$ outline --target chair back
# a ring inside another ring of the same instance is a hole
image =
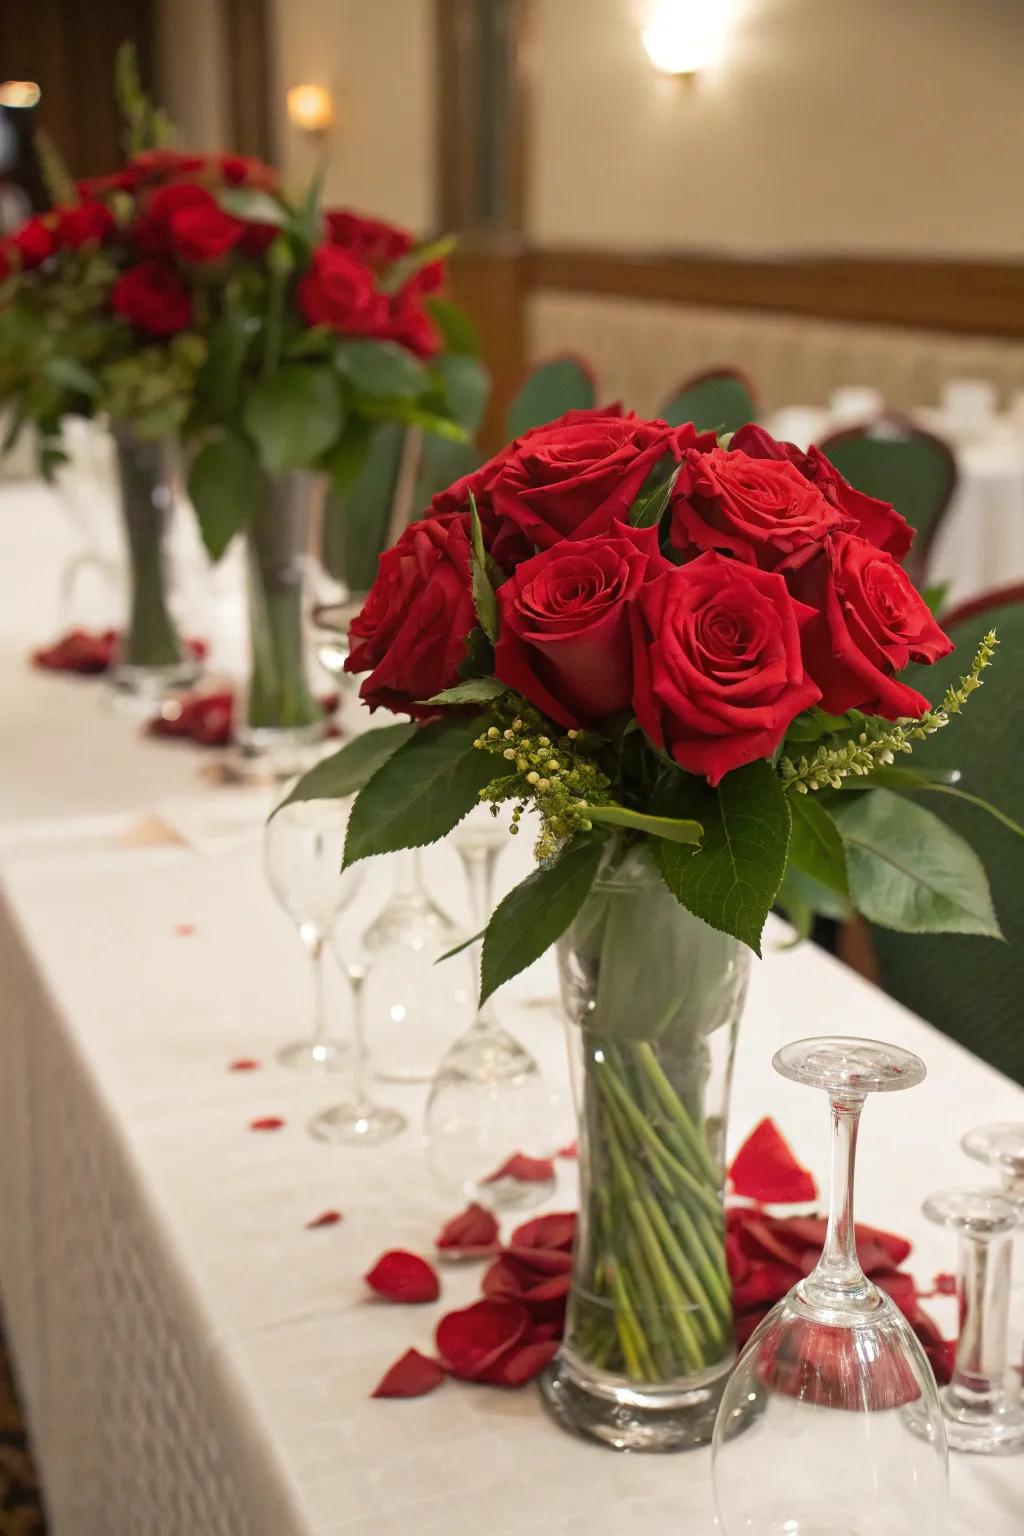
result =
[[[596,402],[596,381],[593,372],[584,361],[573,355],[563,355],[534,365],[526,375],[509,405],[506,416],[506,437],[510,442],[531,428],[549,423],[571,409],[592,409]]]
[[[753,389],[747,377],[737,368],[720,367],[692,376],[673,391],[656,414],[673,427],[689,421],[700,431],[733,432],[756,417],[756,402]]]
[[[890,503],[916,531],[915,542],[904,564],[919,586],[925,580],[928,554],[957,486],[956,462],[948,445],[936,436],[904,420],[889,418],[843,430],[823,439],[817,445],[834,466],[856,489]]]
[[[872,941],[883,984],[890,993],[942,1031],[1020,1083],[1024,1083],[1024,841],[984,811],[940,793],[922,793],[918,800],[968,840],[986,867],[1006,944],[972,935],[913,935],[872,927]],[[1024,695],[1024,585],[989,594],[944,618],[944,626],[956,643],[956,651],[932,667],[910,668],[903,676],[936,704],[949,683],[966,671],[980,638],[994,626],[1001,641],[984,686],[946,729],[915,745],[912,763],[960,767],[963,776],[958,787],[987,800],[1024,825]]]

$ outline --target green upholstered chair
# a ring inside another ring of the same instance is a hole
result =
[[[883,984],[892,995],[951,1037],[1017,1081],[1024,1084],[1024,841],[982,810],[941,794],[925,793],[919,800],[968,840],[986,867],[1006,944],[976,936],[899,934],[873,926],[872,941]],[[1024,819],[1024,585],[987,595],[942,620],[956,644],[955,652],[932,667],[911,668],[903,675],[935,704],[948,684],[967,670],[979,639],[994,626],[1001,642],[983,687],[945,730],[915,745],[914,755],[905,762],[960,767],[962,789],[985,798],[1021,824]]]
[[[733,432],[756,417],[756,403],[751,383],[740,371],[732,368],[717,368],[693,376],[678,387],[663,404],[656,414],[673,426],[690,421],[701,431]]]
[[[596,384],[594,375],[585,362],[575,356],[565,355],[539,363],[530,369],[509,405],[506,416],[506,438],[511,440],[520,436],[529,429],[555,420],[569,410],[593,408],[596,402]]]
[[[848,481],[859,490],[891,503],[916,531],[914,545],[904,564],[919,586],[925,580],[929,550],[957,486],[955,458],[944,441],[904,420],[888,418],[835,433],[819,442],[818,447]]]

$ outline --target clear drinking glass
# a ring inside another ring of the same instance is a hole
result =
[[[1010,1390],[1007,1334],[1012,1236],[1018,1224],[1019,1210],[1013,1200],[995,1190],[954,1189],[936,1192],[923,1204],[926,1217],[959,1234],[959,1276],[960,1328],[952,1379],[940,1392],[948,1442],[952,1449],[984,1454],[1005,1454],[1024,1451],[1024,1410],[1018,1390]]]
[[[542,1202],[554,1192],[554,1174],[544,1178],[541,1167],[552,1151],[551,1102],[536,1061],[523,1045],[500,1024],[489,1002],[479,1009],[471,1025],[452,1043],[436,1068],[426,1108],[425,1129],[428,1163],[438,1185],[449,1194],[462,1194],[491,1208],[524,1209]],[[496,865],[509,832],[483,807],[470,813],[451,835],[469,885],[474,931],[483,930],[493,909]],[[468,946],[474,995],[479,979],[482,943]],[[515,1177],[516,1156],[525,1156],[530,1178]]]
[[[999,1175],[1003,1192],[1015,1203],[1018,1213],[1018,1224],[1014,1235],[1011,1262],[1011,1289],[1007,1335],[1009,1361],[1016,1374],[1017,1388],[1024,1402],[1024,1122],[996,1122],[976,1128],[962,1137],[961,1146],[968,1155],[994,1169]]]
[[[870,1040],[828,1037],[791,1043],[776,1054],[772,1065],[785,1077],[828,1093],[832,1127],[832,1186],[827,1236],[818,1266],[776,1305],[752,1335],[733,1373],[719,1409],[713,1444],[713,1478],[719,1519],[726,1536],[895,1536],[943,1530],[947,1505],[947,1445],[937,1386],[921,1345],[895,1304],[864,1275],[856,1255],[853,1204],[854,1170],[859,1119],[867,1094],[914,1087],[925,1077],[925,1065],[911,1052]]]
[[[324,950],[336,918],[356,896],[365,878],[363,865],[341,871],[350,800],[309,800],[287,804],[268,821],[264,835],[264,861],[267,878],[274,895],[298,929],[310,959],[313,985],[313,1017],[311,1034],[285,1045],[277,1055],[282,1065],[298,1071],[339,1070],[347,1064],[348,1045],[330,1035],[327,1016],[324,968]]]
[[[352,1010],[351,1098],[322,1110],[309,1123],[309,1132],[316,1139],[338,1145],[380,1145],[397,1137],[407,1126],[406,1116],[393,1107],[379,1105],[372,1100],[367,1090],[367,1061],[365,1027],[365,986],[370,967],[370,960],[361,939],[356,939],[344,950],[335,937],[334,948],[349,984]]]

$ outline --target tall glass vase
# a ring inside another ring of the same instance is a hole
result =
[[[558,948],[562,993],[568,1020],[579,1128],[580,1220],[564,1344],[541,1386],[549,1409],[564,1427],[617,1449],[661,1451],[683,1449],[710,1441],[718,1403],[734,1357],[731,1294],[725,1259],[723,1194],[726,1121],[736,1034],[747,983],[748,954],[742,945],[691,915],[668,891],[642,846],[635,846],[603,872]]]
[[[315,479],[306,472],[295,471],[265,478],[263,495],[253,510],[246,531],[250,674],[245,716],[236,731],[239,772],[255,778],[282,778],[303,771],[313,760],[325,732],[323,709],[311,693],[305,600],[313,498]]]
[[[144,712],[155,708],[166,693],[192,685],[198,674],[198,663],[182,644],[168,605],[168,543],[174,507],[174,489],[180,463],[177,440],[141,441],[127,425],[113,428],[120,508],[125,540],[129,586],[129,613],[110,680],[118,696]]]

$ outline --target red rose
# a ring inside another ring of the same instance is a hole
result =
[[[11,259],[8,241],[0,242],[0,284],[11,274],[13,268],[13,264]]]
[[[783,568],[791,593],[801,602],[811,604],[818,612],[803,634],[805,665],[822,692],[822,708],[836,714],[854,707],[891,718],[919,715],[929,707],[926,698],[891,676],[912,661],[931,663],[954,648],[897,560],[862,538],[842,532],[832,535],[820,550],[797,556]]]
[[[468,512],[471,492],[480,517],[484,542],[487,551],[504,571],[509,572],[535,552],[534,547],[518,527],[496,515],[491,498],[491,489],[506,460],[517,445],[514,441],[478,469],[463,476],[446,490],[435,495],[431,504],[431,515],[442,517]]]
[[[688,450],[674,494],[670,537],[674,545],[689,553],[718,549],[769,571],[796,549],[819,543],[832,528],[847,526],[848,520],[788,463],[752,459],[743,452],[714,448],[706,454]]]
[[[246,224],[221,209],[212,195],[203,188],[194,188],[199,196],[181,202],[166,218],[172,250],[184,261],[199,264],[207,264],[221,260],[239,243],[246,231]]]
[[[730,450],[740,450],[754,458],[788,461],[802,476],[816,486],[830,503],[851,520],[850,530],[902,561],[905,557],[914,539],[914,530],[890,504],[856,490],[814,445],[805,452],[792,443],[776,440],[762,428],[752,424],[741,427],[731,439]]]
[[[563,538],[588,538],[608,531],[616,519],[623,520],[651,470],[664,455],[679,459],[684,449],[714,442],[713,434],[700,439],[691,424],[672,429],[663,422],[642,420],[618,407],[570,412],[557,421],[532,430],[510,447],[490,488],[497,515],[516,526],[539,548],[546,548]]]
[[[462,517],[424,519],[413,523],[390,550],[381,555],[376,578],[361,612],[349,628],[350,652],[344,670],[355,673],[368,672],[359,694],[372,710],[380,707],[422,718],[432,713],[422,703],[458,680],[467,637],[477,622],[471,592],[468,520]]]
[[[113,190],[132,191],[138,183],[140,176],[128,167],[120,171],[100,176],[80,179],[75,182],[75,189],[81,198],[92,198]]]
[[[245,186],[273,190],[277,184],[277,174],[272,168],[256,158],[232,154],[225,154],[218,157],[215,164],[220,177],[228,186]]]
[[[112,214],[103,203],[93,200],[83,200],[76,204],[57,209],[57,237],[59,242],[68,247],[77,249],[91,242],[100,243],[113,232],[115,224]]]
[[[158,148],[139,152],[132,157],[126,171],[140,180],[156,181],[162,178],[181,177],[195,174],[203,169],[204,157],[198,154],[184,152],[168,148]]]
[[[393,297],[390,304],[386,332],[388,338],[405,347],[421,360],[429,360],[438,354],[443,344],[440,331],[427,311],[418,292],[409,290],[407,285],[401,292]]]
[[[31,270],[37,268],[53,254],[56,248],[56,242],[52,226],[52,219],[48,216],[38,215],[31,218],[17,230],[11,238],[11,245],[18,253],[21,265],[24,269]]]
[[[613,536],[562,542],[522,563],[498,590],[500,629],[495,655],[495,675],[554,720],[570,728],[589,727],[631,703],[633,671],[629,610],[644,582],[673,567],[660,555],[657,528],[637,529],[618,523]]]
[[[209,196],[205,189],[192,182],[177,181],[161,187],[145,195],[141,212],[132,228],[132,237],[139,252],[145,256],[156,257],[171,255],[172,250],[171,220],[186,208],[204,205]]]
[[[375,271],[382,269],[410,252],[414,241],[409,233],[386,222],[357,214],[346,209],[326,212],[325,221],[329,243],[344,248]]]
[[[324,325],[343,334],[352,335],[382,334],[386,328],[388,308],[387,298],[376,291],[371,270],[354,255],[340,247],[327,244],[317,247],[313,253],[311,268],[301,278],[298,288],[299,307],[310,326]]]
[[[246,222],[238,249],[245,255],[257,259],[261,258],[281,231],[274,225],[257,222]]]
[[[687,771],[704,775],[713,787],[726,772],[774,752],[794,716],[818,701],[819,689],[804,672],[799,630],[814,617],[812,610],[791,599],[783,577],[710,552],[643,585],[632,606],[634,653],[634,708],[641,725],[656,746],[667,751]]]
[[[126,270],[115,284],[112,296],[112,307],[134,326],[155,336],[166,337],[185,329],[192,320],[191,297],[172,267],[157,261],[146,261]]]

